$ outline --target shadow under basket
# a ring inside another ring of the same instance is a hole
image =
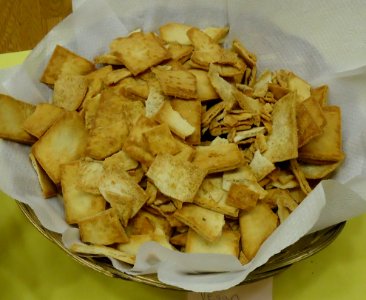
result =
[[[313,255],[326,247],[333,242],[343,229],[346,222],[342,222],[337,224],[316,232],[307,235],[303,237],[295,243],[291,245],[269,259],[265,264],[251,272],[241,284],[246,284],[272,276],[286,269],[295,263],[305,259]],[[157,287],[170,289],[181,290],[183,289],[163,283],[158,280],[156,274],[135,276],[126,274],[114,268],[107,258],[76,254],[67,249],[62,243],[61,234],[56,233],[48,230],[41,225],[37,217],[29,206],[21,202],[17,201],[19,208],[28,219],[38,230],[45,237],[56,244],[75,260],[81,264],[110,277],[118,278],[146,284]]]

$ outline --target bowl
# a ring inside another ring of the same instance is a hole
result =
[[[306,235],[296,242],[284,249],[279,253],[270,258],[265,264],[251,272],[241,284],[245,284],[249,283],[270,277],[286,269],[295,263],[303,260],[313,255],[326,247],[333,242],[343,229],[346,222],[342,222],[337,224],[316,232]],[[18,206],[22,212],[27,218],[37,229],[41,234],[61,248],[66,253],[79,263],[89,268],[99,272],[107,276],[146,284],[157,287],[170,289],[181,290],[183,289],[169,285],[159,281],[156,274],[142,275],[132,275],[126,274],[114,268],[108,258],[102,257],[76,254],[72,252],[63,245],[61,234],[53,232],[43,227],[34,212],[29,206],[21,202],[17,201]]]

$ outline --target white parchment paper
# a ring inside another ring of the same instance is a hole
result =
[[[258,55],[260,70],[285,68],[293,71],[314,85],[326,83],[330,88],[330,103],[341,106],[343,117],[342,129],[344,148],[347,158],[333,180],[322,181],[290,216],[265,242],[252,262],[243,267],[235,257],[221,255],[183,254],[166,249],[153,242],[147,243],[141,247],[134,268],[112,259],[114,267],[132,274],[142,274],[157,272],[161,281],[190,290],[206,292],[227,289],[243,281],[250,272],[267,261],[270,257],[308,233],[351,218],[366,212],[366,136],[365,132],[366,118],[366,6],[364,1],[272,0],[185,1],[143,0],[89,0],[75,2],[73,13],[51,31],[32,52],[22,66],[0,78],[0,91],[31,103],[49,101],[51,90],[38,82],[56,44],[60,44],[89,59],[106,51],[111,40],[138,28],[155,32],[159,26],[170,21],[185,22],[199,27],[214,26],[231,26],[227,44],[234,38],[238,38],[252,51]],[[64,223],[62,201],[56,198],[45,201],[42,197],[36,176],[28,160],[29,147],[6,141],[0,140],[0,188],[10,196],[31,206],[44,226],[49,229],[63,234],[63,240],[66,246],[78,239],[78,231]]]

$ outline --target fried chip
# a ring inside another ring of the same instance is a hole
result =
[[[191,26],[185,24],[179,23],[167,23],[165,24],[159,28],[160,36],[164,41],[171,43],[176,43],[184,45],[189,45],[192,43],[191,42],[187,35],[187,31],[192,28],[191,27]]]
[[[195,69],[190,69],[189,72],[193,74],[196,78],[197,85],[197,100],[204,101],[218,99],[218,95],[211,83],[208,76],[207,72],[203,70]]]
[[[17,100],[9,96],[0,94],[0,138],[2,138],[18,142],[27,144],[31,144],[35,142],[36,138],[23,129],[23,124],[33,113],[36,107],[34,105]]]
[[[298,76],[291,72],[290,72],[287,79],[288,89],[293,92],[294,92],[298,95],[297,100],[298,104],[299,103],[303,101],[311,96],[311,87],[308,83]]]
[[[101,161],[97,161],[90,159],[85,158],[80,160],[78,166],[78,176],[76,179],[79,187],[82,191],[93,194],[100,195],[99,187],[102,177],[104,173],[103,163]]]
[[[104,54],[99,55],[95,57],[94,56],[94,61],[96,64],[100,64],[117,65],[123,65],[123,64],[118,58],[118,57],[110,53],[106,53]]]
[[[161,123],[166,123],[169,127],[171,131],[183,139],[191,135],[195,132],[195,127],[194,127],[176,111],[173,109],[170,101],[165,101],[160,110],[155,114],[154,119]]]
[[[85,76],[77,75],[72,75],[66,74],[68,75],[63,75],[58,77],[54,84],[54,90],[52,104],[70,111],[74,111],[79,108],[86,94],[88,86],[88,81]]]
[[[189,45],[184,45],[176,43],[170,43],[166,45],[166,47],[170,54],[171,59],[175,61],[180,61],[190,57],[191,54],[193,50],[193,47]]]
[[[65,112],[62,117],[57,120],[49,129],[32,147],[32,152],[37,160],[45,171],[56,185],[60,182],[61,165],[78,159],[85,155],[85,152],[87,140],[87,132],[84,126],[84,122],[77,112]]]
[[[200,236],[209,242],[213,242],[218,240],[222,234],[222,230],[225,223],[224,215],[196,205],[188,203],[184,205],[181,209],[176,210],[174,216],[183,223],[187,225],[192,229]]]
[[[95,70],[94,64],[84,58],[61,46],[57,45],[44,71],[40,80],[44,83],[53,85],[59,77],[60,73],[67,74],[80,75],[84,75]]]
[[[323,132],[323,128],[326,124],[326,120],[323,111],[317,100],[316,101],[312,96],[297,105],[297,114],[296,116],[298,132],[298,147],[300,148],[307,143],[313,138],[322,134]]]
[[[78,223],[86,218],[94,216],[96,214],[105,210],[106,203],[104,199],[99,195],[95,195],[85,192],[81,190],[78,184],[79,172],[79,161],[75,161],[70,163],[64,164],[61,167],[61,184],[63,196],[63,200],[65,211],[65,219],[68,224],[74,224]]]
[[[299,166],[299,165],[296,159],[292,159],[291,161],[290,159],[290,167],[295,176],[299,183],[300,187],[302,190],[306,195],[310,193],[312,189],[311,188],[307,180]]]
[[[127,153],[122,150],[108,157],[103,161],[103,165],[104,169],[108,170],[109,169],[117,168],[124,171],[134,170],[138,167],[139,163],[128,155]]]
[[[110,47],[112,54],[116,56],[131,72],[135,76],[141,73],[151,67],[161,62],[166,59],[170,58],[169,53],[160,43],[154,34],[152,33],[143,34],[142,32],[132,34],[127,37],[115,39],[111,44]]]
[[[186,240],[185,253],[208,253],[223,254],[232,255],[238,258],[239,251],[240,232],[236,231],[228,230],[223,230],[221,235],[219,239],[213,242],[210,242],[203,238],[198,234],[194,230],[190,229],[187,235]]]
[[[192,202],[194,197],[198,190],[207,172],[189,161],[184,161],[178,158],[168,154],[158,154],[154,160],[146,174],[148,178],[150,178],[158,189],[164,194],[175,199],[185,202]]]
[[[162,124],[154,127],[143,132],[143,137],[145,138],[149,152],[155,155],[165,153],[172,154],[172,155],[176,154],[180,151],[180,147],[176,140],[171,133],[169,128],[167,124]]]
[[[196,149],[194,158],[193,163],[201,168],[206,170],[210,173],[221,172],[237,168],[242,164],[242,155],[237,145],[232,143],[227,144],[223,144],[206,146],[197,146]]]
[[[232,47],[235,52],[239,54],[240,57],[242,57],[246,64],[251,68],[256,65],[257,58],[256,58],[255,54],[252,53],[247,50],[243,44],[243,43],[236,39],[235,39],[232,44]]]
[[[225,38],[229,31],[229,27],[206,27],[208,28],[204,28],[202,31],[210,37],[213,41],[217,43],[221,43],[224,38]]]
[[[242,249],[246,257],[250,260],[254,257],[262,244],[273,231],[277,228],[278,224],[278,218],[276,214],[272,212],[271,208],[268,205],[260,203],[250,210],[242,211],[239,217],[240,228]]]
[[[36,137],[39,138],[43,135],[56,120],[61,117],[64,111],[63,109],[51,104],[45,103],[41,103],[36,105],[34,112],[23,122],[23,127],[27,132]]]
[[[256,205],[259,198],[259,194],[253,191],[244,185],[242,184],[233,183],[230,187],[226,200],[226,203],[231,206],[235,207],[242,210],[247,210],[252,208]]]
[[[192,145],[197,145],[201,143],[201,105],[200,101],[190,100],[182,100],[174,99],[176,100],[171,100],[171,104],[173,109],[179,113],[189,124],[195,128],[194,132],[184,140],[189,144]]]
[[[165,218],[155,215],[141,209],[130,221],[126,229],[129,235],[134,235],[155,234],[159,234],[164,233],[168,238],[171,234],[171,227],[169,223]]]
[[[189,99],[197,99],[197,82],[196,78],[192,73],[187,70],[167,70],[155,68],[154,71],[164,94],[169,96],[173,96],[178,98]]]
[[[92,127],[89,133],[87,144],[86,154],[95,159],[102,159],[122,149],[122,147],[128,135],[128,116],[125,111],[126,105],[125,100],[116,95],[111,95],[107,93],[103,93],[98,108]]]
[[[57,188],[49,177],[39,164],[32,153],[30,153],[29,156],[31,162],[33,167],[36,172],[37,176],[42,192],[43,197],[46,198],[46,199],[57,195]]]
[[[84,116],[85,126],[88,131],[92,129],[94,126],[95,117],[97,113],[101,100],[101,93],[96,96],[91,98],[86,98],[83,103]]]
[[[144,80],[137,78],[132,77],[128,77],[119,82],[119,84],[115,87],[118,88],[119,94],[123,95],[124,96],[130,100],[145,100],[148,98],[149,92],[149,88],[148,83]]]
[[[258,181],[262,180],[262,179],[275,169],[275,166],[271,161],[261,154],[259,150],[255,151],[254,156],[252,160],[249,165],[250,167],[253,171]]]
[[[308,143],[299,149],[299,160],[310,163],[315,162],[336,162],[342,160],[344,156],[342,149],[341,124],[341,112],[339,107],[335,106],[327,106],[323,108],[323,112],[325,116],[326,120],[326,124],[323,129],[323,134],[314,138]]]
[[[298,141],[296,119],[296,97],[294,93],[289,93],[274,104],[272,115],[273,123],[272,132],[268,134],[267,144],[268,146],[268,150],[264,152],[264,156],[273,163],[287,160],[298,157]]]
[[[312,88],[311,91],[311,96],[322,106],[326,105],[328,102],[328,91],[329,89],[327,85],[323,85],[316,88]]]
[[[78,224],[80,231],[80,236],[82,241],[91,243],[97,245],[110,245],[116,243],[126,243],[129,239],[124,230],[118,218],[116,210],[113,207],[104,211],[98,213],[94,215],[79,222]]]
[[[112,71],[107,74],[103,80],[103,82],[107,85],[111,85],[115,84],[124,79],[132,75],[130,71],[126,68],[120,68],[122,69],[117,69]]]
[[[98,255],[116,259],[120,261],[125,262],[129,264],[134,264],[135,262],[135,257],[134,255],[130,255],[124,252],[123,252],[111,247],[100,245],[77,244],[76,244],[73,244],[70,249],[73,252],[84,254]]]
[[[194,198],[193,202],[198,205],[205,208],[233,217],[238,217],[238,209],[227,202],[228,193],[222,187],[222,176],[216,176],[214,177],[209,177],[205,178],[200,187]]]
[[[342,162],[344,160],[340,160],[340,161],[333,163],[320,165],[312,164],[307,164],[299,162],[299,167],[302,172],[307,179],[323,179],[336,170]]]

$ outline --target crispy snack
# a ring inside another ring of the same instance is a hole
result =
[[[187,35],[187,31],[192,27],[190,26],[185,24],[179,23],[167,23],[159,28],[160,36],[164,41],[171,43],[177,43],[183,45],[189,45],[192,43],[191,42]]]
[[[190,69],[189,72],[193,74],[196,78],[197,86],[197,100],[204,101],[213,100],[219,98],[218,94],[217,93],[211,83],[209,79],[208,74],[204,70],[194,69]]]
[[[213,242],[219,239],[222,234],[222,230],[225,222],[224,215],[202,207],[189,203],[182,206],[183,207],[175,212],[174,215],[177,219],[188,226],[192,229],[199,235],[206,240],[210,242]]]
[[[344,156],[342,149],[341,124],[341,112],[339,107],[335,106],[327,106],[323,108],[323,112],[325,116],[326,124],[323,129],[323,134],[313,139],[303,147],[299,149],[299,159],[302,161],[312,163],[312,162],[321,164],[329,162],[336,162],[342,160]]]
[[[272,132],[268,136],[267,144],[269,149],[264,154],[265,157],[269,159],[273,163],[287,160],[298,157],[298,141],[296,119],[296,101],[297,97],[291,92],[276,102],[273,109],[272,116],[273,125],[272,126]]]
[[[31,116],[35,109],[35,106],[15,99],[9,96],[0,94],[0,138],[6,139],[18,142],[27,144],[31,144],[35,142],[36,138],[23,129],[23,122],[30,116]]]
[[[80,106],[86,94],[88,86],[88,81],[86,76],[65,74],[66,75],[59,76],[57,80],[55,81],[54,86],[53,101],[52,103],[57,106],[65,109],[71,111],[77,110]]]
[[[131,34],[127,37],[123,38],[119,38],[113,41],[110,46],[111,51],[131,72],[135,76],[153,66],[158,64],[164,60],[170,58],[169,52],[162,46],[156,37],[153,33],[148,33],[146,34],[139,32]]]
[[[220,145],[201,146],[197,146],[194,158],[193,163],[201,168],[206,170],[210,173],[221,172],[237,168],[242,164],[242,155],[237,145],[232,143]]]
[[[343,161],[344,160],[340,160],[340,161],[334,163],[319,165],[313,164],[299,163],[299,167],[304,175],[306,179],[320,179],[327,178],[327,176],[336,170],[340,165]]]
[[[42,168],[36,160],[33,154],[31,153],[30,152],[29,157],[33,167],[37,174],[38,179],[42,192],[44,198],[48,198],[53,197],[57,195],[57,189],[55,185]]]
[[[157,188],[164,194],[177,200],[184,202],[192,202],[194,197],[198,190],[207,172],[194,164],[168,154],[158,154],[154,160],[147,173],[146,172],[147,177],[151,179]]]
[[[63,109],[54,105],[46,103],[41,103],[36,105],[34,112],[23,122],[23,127],[27,132],[36,137],[39,138],[43,135],[56,120],[61,117],[64,111]]]
[[[173,155],[180,152],[180,146],[176,140],[173,136],[167,124],[162,124],[154,127],[143,132],[143,137],[145,138],[149,152],[155,155],[159,154],[166,153]]]
[[[162,89],[163,93],[168,96],[171,96],[179,98],[188,99],[193,99],[197,98],[197,86],[196,77],[192,73],[187,70],[167,70],[155,68],[154,71]]]
[[[252,208],[255,207],[259,198],[259,194],[242,184],[233,183],[230,187],[226,200],[226,203],[230,206],[232,206],[242,210],[247,210]]]
[[[63,196],[63,200],[65,211],[65,216],[67,223],[71,224],[75,224],[81,221],[86,218],[93,216],[98,213],[104,211],[106,206],[106,201],[99,195],[95,195],[84,191],[80,188],[78,184],[79,172],[79,161],[75,161],[70,163],[64,164],[61,167],[61,184]]]
[[[95,68],[94,64],[84,58],[61,46],[57,45],[44,71],[40,80],[44,83],[52,85],[55,83],[61,73],[63,74],[84,75],[96,69]]]
[[[239,253],[239,249],[240,233],[237,231],[223,230],[221,237],[217,240],[213,242],[210,242],[206,240],[199,235],[194,230],[190,229],[187,235],[186,240],[185,253],[208,253],[225,254],[232,255],[238,257]]]
[[[242,211],[239,217],[240,228],[241,236],[241,243],[243,251],[246,257],[250,260],[254,257],[257,252],[262,244],[273,231],[277,228],[278,224],[278,218],[276,214],[272,212],[271,208],[268,205],[260,203],[250,210]]]
[[[65,112],[62,117],[58,119],[38,141],[32,146],[32,153],[45,171],[55,184],[61,183],[60,182],[61,165],[78,159],[85,155],[85,151],[87,139],[87,133],[82,118],[75,112]]]
[[[110,208],[94,215],[79,222],[78,221],[78,225],[80,230],[80,236],[82,241],[91,243],[97,245],[110,245],[116,243],[125,243],[129,241],[128,237],[119,221],[116,210],[114,208]]]
[[[78,171],[78,175],[76,179],[78,185],[81,190],[85,192],[93,194],[100,195],[99,185],[104,174],[104,169],[102,161],[97,161],[87,158],[79,160]]]

